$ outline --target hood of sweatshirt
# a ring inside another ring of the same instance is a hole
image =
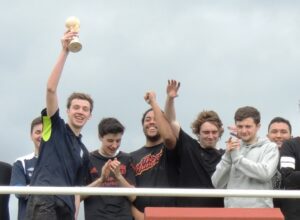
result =
[[[267,137],[257,137],[257,142],[256,142],[253,144],[251,144],[249,145],[243,142],[241,142],[241,147],[251,148],[260,147],[271,142]]]

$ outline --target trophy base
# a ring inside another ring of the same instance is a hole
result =
[[[82,45],[78,40],[74,39],[75,40],[72,40],[68,46],[69,51],[73,52],[74,53],[78,52],[82,49]]]

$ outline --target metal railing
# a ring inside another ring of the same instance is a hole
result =
[[[245,190],[209,189],[193,189],[171,188],[130,188],[108,187],[48,187],[24,186],[26,187],[18,186],[0,186],[0,194],[27,194],[50,195],[101,195],[124,196],[130,196],[134,195],[138,196],[181,197],[252,197],[286,198],[300,198],[300,190]]]

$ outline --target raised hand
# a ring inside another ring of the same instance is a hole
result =
[[[237,129],[235,125],[232,125],[227,127],[230,133],[230,135],[232,135],[234,137],[238,138],[237,131]]]
[[[180,87],[180,82],[179,82],[175,80],[168,80],[168,83],[166,91],[168,96],[168,97],[172,98],[176,98],[178,95],[178,91]]]
[[[156,95],[154,91],[149,91],[148,93],[147,91],[144,97],[145,101],[149,104],[151,105],[153,102],[154,101],[156,100]]]
[[[65,32],[63,37],[61,38],[61,42],[63,50],[68,51],[68,46],[75,36],[78,36],[78,33],[76,32],[72,32],[68,30],[68,31]]]

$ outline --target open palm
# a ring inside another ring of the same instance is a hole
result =
[[[167,91],[167,95],[172,98],[174,98],[178,96],[178,91],[180,86],[180,82],[178,82],[175,80],[168,80]]]

